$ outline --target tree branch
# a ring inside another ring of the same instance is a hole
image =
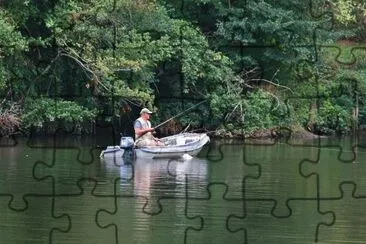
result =
[[[85,70],[91,74],[93,79],[100,85],[108,92],[111,92],[99,79],[97,74],[86,65],[80,57],[79,57],[81,60],[67,53],[61,53],[61,56],[65,56],[70,58],[74,60],[77,63]]]
[[[280,85],[268,80],[264,79],[250,79],[247,81],[263,81],[267,83],[271,84],[278,87],[281,87],[290,91],[292,92],[290,93],[294,93],[291,88],[290,88],[286,86]]]

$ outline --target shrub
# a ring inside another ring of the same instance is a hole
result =
[[[3,103],[1,108],[0,106],[0,136],[7,136],[12,134],[16,131],[20,124],[20,121],[19,116],[20,110],[19,106],[15,104],[11,104],[5,107]]]
[[[21,117],[21,125],[23,129],[27,131],[32,128],[40,129],[42,130],[51,131],[59,128],[68,130],[72,129],[73,130],[82,128],[83,123],[93,121],[96,115],[96,110],[90,110],[71,101],[67,101],[59,99],[42,98],[38,99],[32,100],[27,100],[25,106],[23,115]]]

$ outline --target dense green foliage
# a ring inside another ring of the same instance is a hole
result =
[[[29,129],[29,127],[32,127],[40,129],[46,127],[53,132],[58,129],[75,130],[80,133],[80,132],[84,132],[82,126],[84,122],[88,121],[92,122],[96,115],[96,111],[86,109],[74,102],[70,101],[65,101],[56,99],[44,98],[39,99],[26,101],[25,109],[25,113],[21,117],[22,121],[24,124],[24,129]]]
[[[101,114],[108,121],[147,106],[158,111],[153,121],[157,124],[206,98],[206,103],[176,119],[181,125],[214,130],[219,128],[239,134],[278,127],[299,125],[313,132],[322,134],[350,132],[358,124],[366,124],[366,107],[364,94],[366,94],[366,54],[362,48],[356,49],[366,40],[364,25],[366,11],[364,2],[359,0],[310,1],[291,1],[175,0],[58,0],[54,1],[22,0],[0,1],[0,96],[3,100],[0,115],[9,116],[9,108],[15,105],[20,108],[10,114],[15,126],[26,132],[33,128],[51,131],[60,127],[68,128],[74,126],[80,128],[86,123],[91,123]]]

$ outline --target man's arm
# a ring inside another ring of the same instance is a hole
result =
[[[147,133],[150,132],[154,131],[154,128],[140,129],[142,128],[135,128],[135,133],[138,137],[142,136]]]
[[[143,129],[141,124],[140,121],[136,121],[134,125],[135,135],[136,133],[137,137],[143,136],[145,134],[149,132],[155,131],[154,130],[154,128],[149,128]]]

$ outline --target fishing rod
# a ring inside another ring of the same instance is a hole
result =
[[[205,100],[204,100],[199,103],[194,105],[180,113],[172,117],[156,126],[153,128],[155,129],[165,124],[175,118],[185,113],[195,107],[196,107],[201,104],[207,101]]]

